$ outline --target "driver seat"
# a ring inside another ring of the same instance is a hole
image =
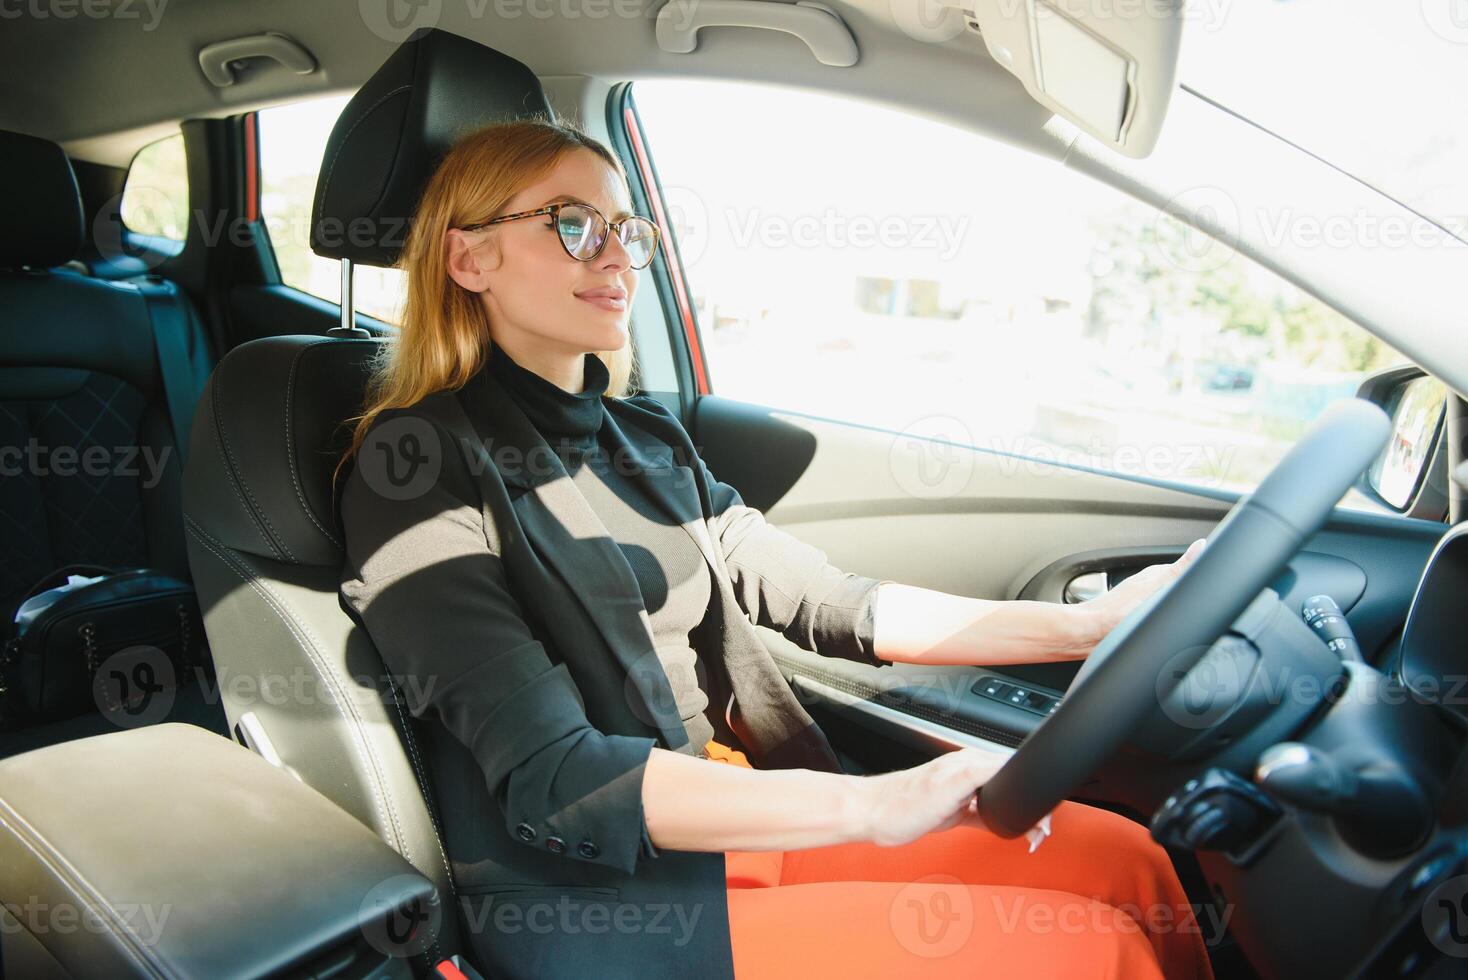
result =
[[[337,516],[339,495],[331,477],[351,435],[347,420],[360,413],[378,339],[310,336],[269,337],[238,346],[220,361],[202,395],[183,484],[188,553],[219,678],[219,689],[230,730],[237,740],[332,800],[371,828],[436,885],[436,928],[420,930],[432,939],[411,951],[416,974],[423,975],[443,958],[466,951],[455,899],[455,871],[443,848],[444,819],[465,820],[484,811],[484,776],[467,747],[428,735],[411,714],[370,639],[343,607],[338,591],[345,550]],[[311,242],[317,254],[380,266],[392,266],[403,243],[409,215],[439,158],[464,130],[505,117],[553,116],[536,77],[520,62],[453,34],[430,30],[403,44],[349,102],[328,141],[315,201]]]

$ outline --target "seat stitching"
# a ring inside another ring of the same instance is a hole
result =
[[[386,671],[387,680],[393,695],[393,702],[404,728],[404,739],[407,744],[411,761],[418,778],[420,790],[424,797],[425,807],[429,815],[431,829],[441,857],[451,893],[457,893],[457,889],[440,835],[429,786],[420,762],[415,739],[411,730],[411,721],[405,714],[401,703],[398,698],[397,688],[390,671]],[[437,933],[429,946],[435,963],[442,959]]]
[[[305,345],[293,360],[288,376],[285,397],[285,432],[288,469],[295,492],[303,510],[314,525],[326,536],[329,541],[340,549],[343,545],[332,532],[321,523],[308,504],[299,481],[294,451],[293,430],[290,422],[294,383],[298,366],[307,351],[315,347],[335,342],[331,340],[324,340],[311,344]]]
[[[332,159],[326,173],[326,178],[321,182],[320,189],[314,205],[315,214],[319,216],[334,172],[335,166],[340,156],[340,151],[349,141],[351,136],[360,125],[387,100],[403,92],[412,90],[411,84],[405,84],[387,92],[363,113],[350,127],[337,145],[338,152]]]
[[[428,802],[428,785],[416,746],[416,740],[409,728],[409,718],[404,714],[401,703],[397,700],[397,688],[389,672],[388,677],[388,683],[394,694],[394,705],[405,728],[405,734],[409,749],[409,753],[420,782],[420,787],[424,793],[426,802]],[[445,871],[451,886],[453,882],[453,875],[440,841],[440,853],[443,858]],[[435,825],[435,840],[440,839]]]
[[[70,884],[93,906],[97,906],[122,929],[120,946],[136,961],[153,975],[165,977],[177,974],[165,957],[148,946],[99,889],[88,880],[59,850],[4,798],[0,798],[0,824],[10,830],[18,842],[54,873],[65,881],[69,875],[72,880]],[[30,838],[6,818],[5,810],[29,833]],[[128,937],[135,942],[137,948],[126,941]]]
[[[214,377],[211,394],[214,422],[213,428],[217,444],[227,464],[228,482],[242,508],[270,547],[275,558],[296,560],[287,553],[283,554],[274,537],[273,528],[267,529],[269,523],[267,518],[265,526],[260,525],[263,515],[257,513],[255,508],[242,496],[243,481],[239,479],[236,462],[223,429],[222,414],[219,409],[220,391],[221,384],[219,374],[216,370]]]
[[[214,546],[216,542],[191,517],[186,520],[190,533],[266,601],[284,625],[289,629],[320,674],[333,687],[334,703],[344,706],[341,713],[350,723],[349,728],[357,754],[367,768],[368,784],[384,827],[399,839],[393,846],[411,862],[411,854],[390,797],[378,788],[386,785],[377,760],[361,731],[365,726],[357,715],[354,703],[344,692],[335,674],[320,656],[315,644],[316,638],[286,613],[283,602],[263,585],[263,581],[245,561],[237,556],[232,557]]]

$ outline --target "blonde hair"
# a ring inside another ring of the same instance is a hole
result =
[[[583,148],[596,154],[626,182],[626,174],[618,158],[604,145],[574,126],[533,117],[491,124],[458,138],[426,185],[397,265],[407,273],[407,293],[399,330],[384,343],[373,364],[366,390],[364,412],[347,420],[354,423],[352,440],[333,473],[333,485],[344,464],[356,453],[376,417],[386,410],[409,406],[438,391],[460,387],[483,367],[490,352],[488,317],[477,295],[457,284],[447,272],[446,230],[476,223],[497,215],[519,191],[549,174],[567,153]],[[633,353],[630,341],[619,350],[594,352],[609,370],[608,396],[620,398],[632,394]]]

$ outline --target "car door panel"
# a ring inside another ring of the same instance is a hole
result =
[[[823,549],[832,563],[845,570],[972,597],[1060,601],[1065,583],[1086,572],[1104,569],[1115,582],[1151,561],[1172,560],[1194,539],[1208,535],[1237,499],[1236,494],[1026,460],[987,450],[943,444],[937,448],[951,471],[936,483],[907,436],[705,394],[696,400],[689,431],[713,475],[737,488],[748,505],[760,508],[771,523]],[[1042,694],[1062,694],[1075,674],[1075,663],[986,667],[869,666],[804,651],[772,631],[764,631],[770,649],[819,723],[843,719],[858,736],[873,734],[918,755],[976,742],[1007,752],[1043,719],[1044,715],[987,698],[973,690],[980,677],[991,676]],[[1341,602],[1368,656],[1386,657],[1442,524],[1341,509],[1293,561],[1274,587],[1291,606],[1321,591]],[[840,747],[858,759],[870,757],[860,744]]]

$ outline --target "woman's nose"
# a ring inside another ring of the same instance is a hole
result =
[[[629,253],[617,234],[608,229],[608,239],[597,261],[601,268],[627,269],[631,265]]]

